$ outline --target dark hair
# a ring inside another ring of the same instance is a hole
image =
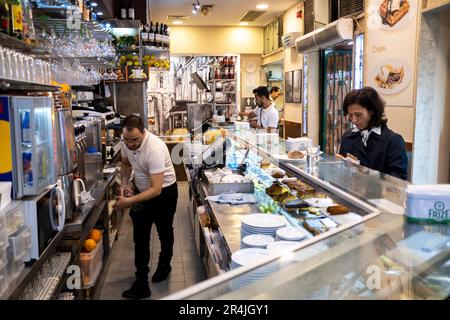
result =
[[[270,90],[270,94],[274,93],[272,92],[276,92],[280,91],[280,88],[276,86],[272,86]]]
[[[143,120],[140,116],[134,115],[130,115],[126,117],[125,117],[122,122],[122,129],[125,128],[126,128],[127,131],[131,131],[134,129],[132,128],[137,128],[142,134],[144,131],[144,124]]]
[[[253,94],[255,94],[260,97],[267,97],[265,98],[269,99],[269,91],[267,87],[265,86],[260,86],[253,90]]]
[[[363,87],[365,88],[357,89],[353,90],[347,94],[344,100],[343,105],[343,111],[345,116],[349,115],[348,114],[348,107],[353,104],[357,104],[368,110],[370,112],[372,112],[371,118],[368,124],[369,128],[378,126],[382,125],[386,125],[387,121],[385,114],[385,103],[376,90],[370,87]]]

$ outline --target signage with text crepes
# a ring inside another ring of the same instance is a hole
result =
[[[373,87],[382,95],[388,106],[404,106],[413,107],[414,96],[416,47],[418,16],[418,0],[367,0],[366,11],[367,38],[365,52],[366,61],[365,66],[365,85]]]

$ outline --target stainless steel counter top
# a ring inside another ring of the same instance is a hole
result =
[[[241,222],[240,220],[242,216],[253,213],[257,213],[259,212],[255,205],[246,204],[244,205],[238,205],[222,204],[209,200],[205,200],[207,201],[222,232],[226,242],[232,254],[236,251],[240,250],[240,232]],[[202,184],[203,191],[206,197],[208,193],[204,184]]]

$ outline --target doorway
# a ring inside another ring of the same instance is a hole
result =
[[[352,90],[352,50],[334,49],[322,51],[321,59],[323,68],[322,78],[323,77],[322,83],[323,93],[321,98],[320,109],[321,116],[320,127],[320,142],[321,148],[327,155],[334,155],[339,152],[342,136],[349,127],[349,123],[344,116],[342,106],[346,94]]]

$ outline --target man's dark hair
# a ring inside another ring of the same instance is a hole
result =
[[[265,98],[269,99],[269,91],[267,87],[265,86],[260,86],[253,90],[253,94],[255,94],[260,97],[267,97]]]
[[[276,92],[280,91],[280,88],[276,86],[272,86],[270,90],[270,94],[274,93],[272,92]]]
[[[144,132],[144,123],[143,119],[139,116],[135,115],[130,115],[126,117],[125,117],[122,122],[122,128],[124,128],[128,131],[132,131],[135,127],[136,128],[142,133]]]
[[[353,90],[347,94],[344,100],[343,105],[343,111],[345,116],[349,115],[348,114],[348,110],[349,106],[353,104],[357,104],[368,110],[370,112],[372,112],[371,118],[368,124],[368,128],[376,127],[382,125],[386,125],[387,121],[385,114],[385,103],[379,95],[376,90],[370,87],[363,87],[365,88],[357,89]]]

